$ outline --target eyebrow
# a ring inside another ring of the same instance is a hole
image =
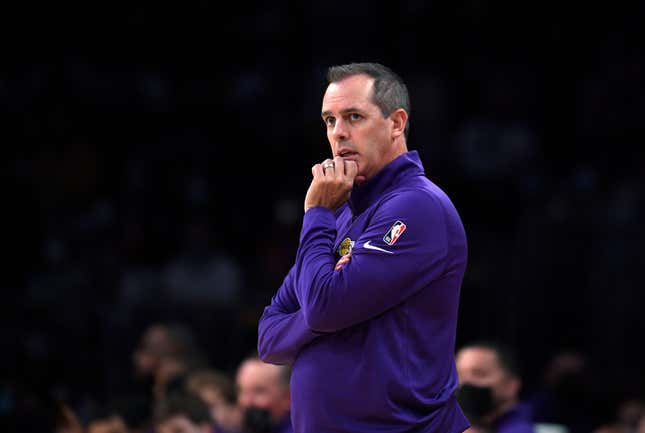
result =
[[[355,107],[350,107],[340,111],[340,115],[347,114],[352,112],[356,112],[363,113],[363,110],[360,109]],[[321,113],[321,117],[325,117],[330,115],[333,113],[330,111],[324,111]]]

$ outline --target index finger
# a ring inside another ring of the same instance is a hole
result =
[[[350,160],[345,160],[344,162],[345,172],[346,176],[352,179],[353,180],[357,175],[358,167],[356,161]]]
[[[335,156],[333,160],[335,168],[334,172],[335,172],[336,177],[342,177],[345,175],[345,171],[344,160],[341,156]]]

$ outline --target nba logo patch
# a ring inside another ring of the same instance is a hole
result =
[[[406,229],[406,225],[400,221],[396,221],[394,224],[386,234],[382,240],[388,245],[392,246]]]

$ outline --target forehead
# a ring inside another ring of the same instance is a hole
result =
[[[323,98],[322,107],[323,112],[328,111],[332,112],[341,110],[351,107],[357,107],[366,108],[374,105],[371,100],[374,78],[364,74],[360,74],[349,77],[337,82],[330,83]]]
[[[277,385],[279,378],[279,367],[271,364],[267,364],[260,361],[251,360],[244,363],[240,368],[238,372],[237,379],[238,385],[242,386],[244,385],[248,386],[267,385]]]
[[[457,363],[459,367],[464,369],[475,368],[495,369],[500,367],[497,356],[494,351],[486,348],[480,348],[475,347],[471,348],[466,348],[459,352],[457,359]]]

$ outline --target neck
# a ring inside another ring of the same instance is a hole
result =
[[[387,157],[387,163],[391,162],[398,157],[408,151],[406,142],[402,135],[393,141],[390,154],[388,159]]]
[[[485,417],[486,424],[492,424],[496,420],[508,412],[518,403],[518,399],[511,399],[499,405],[494,412],[489,415]]]

